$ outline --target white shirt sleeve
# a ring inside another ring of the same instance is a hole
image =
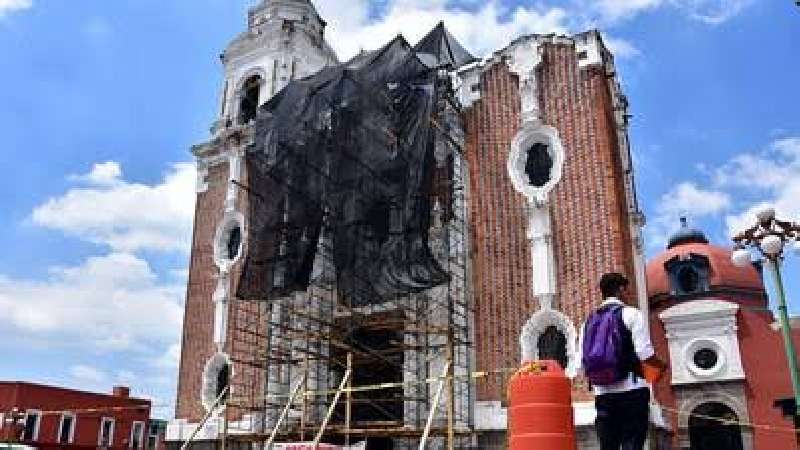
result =
[[[635,351],[641,362],[654,356],[655,352],[648,333],[647,324],[642,313],[638,309],[631,307],[625,307],[623,310],[623,321],[631,333]]]

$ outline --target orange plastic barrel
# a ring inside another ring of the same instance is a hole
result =
[[[508,388],[509,407],[508,411],[509,429],[509,450],[577,450],[571,392],[571,384],[560,365],[554,361],[538,361],[531,363],[524,363],[522,368],[511,378]]]

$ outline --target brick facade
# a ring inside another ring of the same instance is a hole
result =
[[[213,342],[214,306],[212,298],[217,285],[217,269],[214,262],[213,247],[217,226],[222,218],[228,181],[228,163],[222,163],[209,168],[207,191],[198,193],[196,205],[195,223],[186,301],[176,411],[176,417],[199,421],[205,413],[200,398],[204,366],[215,351]]]
[[[603,272],[614,271],[624,272],[634,281],[634,253],[630,231],[629,202],[626,198],[625,179],[608,76],[603,66],[579,68],[577,52],[572,44],[545,43],[537,78],[542,121],[558,130],[566,155],[562,178],[551,197],[558,290],[557,306],[578,325],[600,300],[596,285]],[[512,140],[520,125],[520,101],[517,77],[501,62],[483,72],[480,82],[481,98],[465,111],[467,135],[467,156],[470,168],[471,192],[470,205],[473,246],[475,309],[475,347],[478,371],[514,367],[519,364],[519,334],[523,325],[538,307],[530,287],[531,262],[526,234],[525,199],[513,189],[506,170],[506,162]],[[502,377],[493,377],[478,386],[478,400],[500,400],[504,394]]]

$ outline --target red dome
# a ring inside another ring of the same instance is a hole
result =
[[[731,260],[731,250],[699,242],[693,242],[677,245],[656,257],[647,264],[648,299],[660,295],[670,295],[671,290],[668,275],[664,264],[676,257],[683,257],[692,254],[702,255],[708,258],[710,267],[710,276],[709,283],[712,290],[721,287],[760,291],[764,290],[761,273],[753,266],[741,268],[734,265]]]

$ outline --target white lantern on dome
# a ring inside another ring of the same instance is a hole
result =
[[[781,254],[784,244],[783,239],[779,236],[774,234],[770,234],[762,239],[760,246],[765,254],[771,257],[775,257]]]
[[[738,267],[746,267],[752,264],[752,260],[751,253],[747,249],[738,249],[734,251],[731,258],[734,265]]]

